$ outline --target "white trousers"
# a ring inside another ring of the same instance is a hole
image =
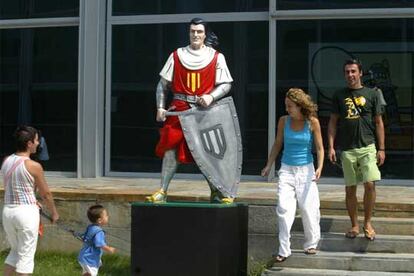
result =
[[[39,209],[37,205],[4,205],[2,218],[3,220],[3,226],[6,233],[7,239],[11,247],[10,251],[5,261],[6,264],[15,267],[15,271],[22,274],[29,274],[33,273],[34,265],[34,258],[37,244],[38,236],[39,222],[40,218],[39,213]]]
[[[303,246],[304,250],[312,248],[316,249],[320,238],[320,211],[319,209],[320,205],[318,189],[315,180],[314,182],[315,172],[314,167],[312,163],[301,166],[290,166],[282,163],[279,173],[278,198],[278,203],[276,211],[278,217],[279,233],[279,250],[278,254],[282,256],[287,257],[291,255],[290,242],[290,231],[295,218],[297,203],[300,208],[305,238]]]

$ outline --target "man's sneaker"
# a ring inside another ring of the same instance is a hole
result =
[[[145,202],[158,203],[166,203],[167,197],[167,193],[160,189],[160,190],[156,192],[152,195],[145,198]]]

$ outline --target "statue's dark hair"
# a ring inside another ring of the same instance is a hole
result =
[[[219,40],[217,36],[210,28],[208,22],[201,18],[194,18],[190,21],[190,25],[203,25],[205,30],[206,35],[205,44],[206,45],[210,47],[215,48],[219,45]]]

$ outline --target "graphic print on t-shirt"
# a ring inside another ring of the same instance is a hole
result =
[[[365,106],[366,102],[366,101],[365,97],[361,96],[357,97],[354,97],[354,101],[353,101],[351,97],[348,97],[344,99],[346,107],[347,107],[347,117],[346,115],[345,119],[356,119],[360,117],[360,115],[357,109],[354,104],[355,103],[358,107],[359,110],[363,109],[361,107]]]

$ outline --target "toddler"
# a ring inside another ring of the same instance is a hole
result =
[[[84,276],[94,276],[98,275],[98,270],[102,263],[101,261],[101,257],[104,251],[111,253],[115,253],[115,248],[107,245],[105,239],[105,233],[101,226],[108,224],[109,217],[106,209],[101,205],[93,205],[88,209],[87,214],[88,218],[91,223],[87,228],[85,232],[82,236],[84,244],[79,254],[78,259],[83,271],[82,274]]]

